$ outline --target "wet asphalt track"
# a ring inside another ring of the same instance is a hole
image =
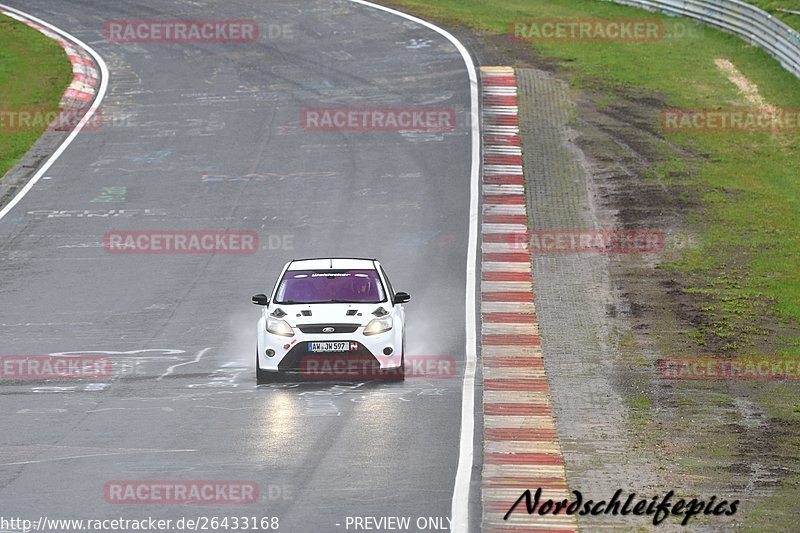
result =
[[[109,64],[110,84],[103,108],[105,126],[80,134],[34,189],[0,222],[0,355],[32,355],[71,352],[108,355],[114,359],[114,377],[97,381],[0,383],[0,513],[3,517],[79,518],[237,516],[280,517],[280,532],[345,532],[346,516],[449,517],[458,457],[463,363],[451,379],[408,378],[404,383],[319,382],[254,386],[253,363],[257,309],[248,302],[252,293],[269,291],[283,263],[292,257],[349,255],[380,258],[397,289],[411,292],[407,353],[414,355],[448,355],[464,361],[464,309],[470,174],[469,85],[462,57],[441,35],[406,20],[345,1],[28,1],[8,3],[54,24],[90,44]],[[299,127],[302,108],[314,106],[453,107],[457,112],[457,129],[444,134],[310,132]],[[255,18],[263,28],[259,43],[215,44],[114,44],[103,41],[103,22],[110,19]],[[105,231],[138,230],[256,230],[263,249],[252,255],[111,255],[101,246]],[[104,502],[103,487],[109,480],[254,480],[262,492],[254,505],[115,505]],[[292,31],[275,36],[275,24]]]

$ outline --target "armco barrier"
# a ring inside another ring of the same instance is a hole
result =
[[[689,17],[738,36],[750,43],[763,49],[778,60],[783,67],[800,79],[800,33],[761,9],[739,0],[605,0],[612,2],[646,9],[652,11],[659,11],[668,15]]]

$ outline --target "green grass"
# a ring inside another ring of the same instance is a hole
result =
[[[18,110],[28,110],[57,111],[60,98],[71,80],[72,70],[70,62],[59,44],[37,31],[3,15],[0,15],[0,112],[5,114]],[[8,118],[0,124],[0,177],[4,175],[26,152],[39,137],[45,128],[14,131],[8,125]]]

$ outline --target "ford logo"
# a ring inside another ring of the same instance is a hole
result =
[[[321,330],[325,333],[333,333],[335,330],[335,328],[331,327],[326,327]]]

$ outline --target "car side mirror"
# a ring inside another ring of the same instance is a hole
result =
[[[268,297],[264,294],[257,294],[252,297],[252,303],[258,305],[263,306],[267,306],[269,305],[269,301]]]
[[[396,304],[401,304],[410,301],[411,297],[408,293],[404,292],[397,292],[395,295],[394,300]]]

